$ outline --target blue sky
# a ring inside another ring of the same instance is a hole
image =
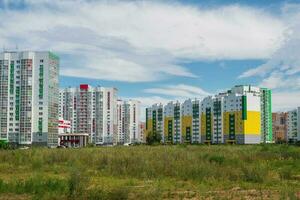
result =
[[[8,49],[12,49],[17,45],[20,50],[51,50],[61,57],[60,82],[61,87],[77,86],[81,83],[87,83],[96,86],[113,86],[118,88],[120,97],[139,99],[144,107],[159,102],[165,103],[171,100],[183,100],[187,98],[201,98],[229,88],[237,84],[251,84],[264,87],[270,87],[273,91],[273,105],[274,111],[291,109],[299,105],[300,93],[300,0],[291,0],[287,1],[271,0],[208,0],[204,1],[194,0],[174,1],[102,0],[64,0],[0,0],[0,18],[5,20],[0,20],[0,45]]]

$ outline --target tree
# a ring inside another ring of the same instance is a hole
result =
[[[146,138],[146,142],[148,145],[157,144],[155,143],[160,143],[162,138],[161,134],[153,134],[152,130],[151,132],[150,130],[147,134]]]
[[[7,140],[0,140],[0,149],[8,149],[9,147]]]

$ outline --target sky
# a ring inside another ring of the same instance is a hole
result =
[[[60,56],[60,87],[77,86],[81,83],[87,83],[94,86],[118,87],[118,97],[125,99],[140,99],[143,108],[154,103],[165,103],[172,100],[178,100],[182,101],[189,98],[201,98],[230,88],[235,85],[246,84],[271,88],[273,92],[273,111],[284,111],[292,109],[300,105],[300,0],[289,0],[285,1],[273,0],[172,0],[155,0],[149,1],[126,0],[0,0],[0,47],[9,50],[44,50],[49,50]]]

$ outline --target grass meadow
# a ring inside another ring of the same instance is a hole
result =
[[[300,199],[300,147],[283,145],[234,145],[230,146],[224,145],[179,145],[177,146],[164,146],[96,147],[77,149],[58,149],[36,148],[24,150],[0,150],[0,199],[21,199],[89,199],[93,200],[102,199]]]

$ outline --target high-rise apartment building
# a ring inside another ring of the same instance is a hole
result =
[[[129,101],[118,100],[117,103],[117,108],[118,134],[118,138],[117,140],[119,144],[125,144],[142,143],[143,139],[140,130],[140,102],[136,100],[127,100]]]
[[[146,142],[146,138],[145,129],[146,123],[144,122],[140,122],[140,126],[139,124],[140,130],[139,128],[140,132],[140,139],[141,141],[139,142],[144,143]]]
[[[89,134],[90,142],[97,145],[106,144],[116,144],[117,140],[117,89],[113,88],[97,87],[92,87],[86,84],[81,84],[79,88],[69,88],[61,89],[59,97],[60,99],[59,112],[60,118],[71,121],[71,133],[85,134],[85,133]]]
[[[286,142],[288,141],[287,130],[287,121],[288,113],[286,112],[279,112],[277,113],[272,113],[272,124],[273,140],[276,142]]]
[[[223,126],[225,142],[233,142],[239,144],[256,144],[262,142],[261,137],[261,97],[260,88],[251,86],[236,86],[229,90],[224,97],[223,116]]]
[[[287,121],[287,132],[288,142],[293,143],[300,141],[300,107],[298,107],[298,108],[288,112]]]
[[[58,97],[59,91],[59,57],[50,52],[41,52],[25,51],[23,52],[6,52],[0,53],[0,135],[0,139],[5,140],[18,145],[37,145],[58,146],[58,105],[59,101]]]
[[[176,144],[178,143],[182,143],[181,124],[181,106],[180,102],[176,101],[178,102],[170,102],[166,105],[165,105],[163,110],[159,109],[161,112],[157,113],[157,122],[158,121],[162,120],[164,124],[164,130],[163,128],[164,133],[164,137],[162,138],[163,142]],[[155,116],[156,110],[152,110],[153,116]],[[160,114],[163,111],[163,116]],[[154,124],[153,124],[154,127],[156,125]],[[154,120],[155,124],[156,122],[155,123],[156,120]]]
[[[273,142],[272,127],[272,103],[271,99],[272,93],[271,95],[271,90],[266,88],[260,88],[261,104],[261,140],[265,143],[269,143]]]
[[[181,107],[182,123],[181,129],[182,137],[183,142],[188,143],[200,143],[200,104],[199,100],[195,99],[195,100],[188,99],[183,103]]]
[[[271,109],[271,91],[267,89],[255,87],[248,85],[238,85],[227,91],[216,95],[206,97],[201,101],[186,100],[183,104],[170,102],[163,108],[164,127],[162,136],[164,134],[163,142],[168,143],[182,143],[186,142],[197,143],[197,142],[214,144],[223,143],[252,144],[265,143],[273,141],[272,137],[272,126]],[[157,124],[159,121],[157,115],[157,109],[153,106],[146,110],[146,132],[152,131],[153,133],[157,133]]]
[[[166,123],[168,123],[164,117],[164,109],[162,104],[155,104],[148,108],[146,108],[146,131],[148,130],[152,132],[153,136],[155,137],[158,135],[160,135],[162,139],[162,141],[171,142],[172,139],[172,136],[170,136],[171,138],[167,137],[170,135],[164,135],[168,132],[164,131],[164,129],[168,128],[163,125]]]
[[[220,95],[211,96],[204,98],[202,102],[201,103],[201,141],[204,143],[211,143],[215,144],[222,143],[224,142],[223,125],[223,114],[222,116],[223,110],[224,98],[222,94],[218,94]]]

